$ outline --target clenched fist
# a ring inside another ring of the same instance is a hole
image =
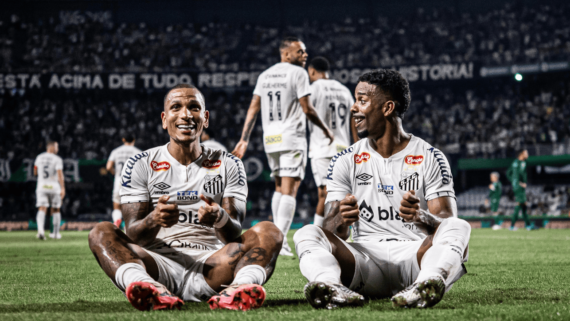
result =
[[[343,225],[350,226],[354,223],[359,220],[359,216],[360,212],[358,206],[356,197],[352,194],[348,193],[343,200],[340,201],[339,211],[342,217]]]
[[[198,215],[198,219],[201,224],[206,226],[211,227],[220,219],[221,213],[219,204],[215,203],[213,199],[209,197],[207,197],[202,194],[200,197],[207,205],[199,207]]]
[[[153,222],[158,226],[168,228],[178,223],[179,217],[179,212],[177,204],[169,204],[167,203],[170,197],[165,195],[160,197],[156,206],[152,213],[151,212]]]
[[[405,221],[410,222],[414,222],[419,221],[419,215],[420,205],[419,207],[420,200],[415,194],[414,189],[405,193],[402,199],[400,209],[399,207],[400,215]]]

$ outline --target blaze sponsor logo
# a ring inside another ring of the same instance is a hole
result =
[[[202,163],[202,167],[209,169],[215,169],[220,167],[222,162],[220,161],[222,160],[206,160]]]
[[[265,145],[277,144],[282,142],[282,136],[280,133],[279,135],[267,136],[265,136]]]
[[[388,196],[392,196],[394,193],[394,186],[392,185],[386,185],[378,184],[378,191],[379,193],[383,193]]]
[[[166,171],[170,169],[171,165],[166,161],[160,162],[152,161],[151,164],[151,168],[155,171],[159,172],[160,171]]]
[[[419,165],[423,162],[424,156],[422,155],[407,155],[405,158],[405,163],[409,165]]]
[[[198,199],[198,191],[178,191],[177,194],[177,200],[182,201],[197,201]]]
[[[367,162],[370,158],[371,157],[369,153],[365,152],[361,153],[363,154],[357,154],[354,156],[354,160],[356,164],[360,164],[364,162]]]
[[[402,220],[398,213],[391,205],[388,209],[382,209],[382,207],[378,207],[378,218],[380,221],[393,220]],[[372,208],[363,201],[359,207],[360,215],[361,218],[369,222],[373,220],[376,214],[374,212]]]

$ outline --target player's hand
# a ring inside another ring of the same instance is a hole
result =
[[[356,197],[352,194],[348,193],[345,197],[340,203],[340,207],[339,211],[341,215],[342,219],[343,225],[350,226],[354,223],[359,220],[359,216],[360,212],[358,206]]]
[[[157,204],[154,210],[151,215],[153,220],[156,225],[167,228],[172,226],[178,223],[180,213],[179,212],[177,204],[169,204],[167,203],[171,196],[162,195],[159,199]]]
[[[242,140],[240,140],[234,149],[231,154],[241,159],[244,156],[248,146],[248,142],[246,142]]]
[[[63,200],[66,194],[66,192],[64,188],[61,188],[60,195],[61,199]]]
[[[524,188],[528,187],[527,186],[527,184],[522,182],[520,182],[519,185]]]
[[[402,199],[400,208],[399,209],[400,213],[399,214],[405,221],[409,222],[420,221],[418,216],[420,208],[419,205],[420,199],[415,195],[415,191],[412,190],[405,193]]]
[[[323,131],[325,135],[330,141],[329,140],[329,145],[333,143],[334,139],[334,135],[331,130],[327,127],[325,128],[327,129]]]
[[[221,215],[220,208],[219,204],[215,203],[213,199],[202,194],[201,193],[200,197],[207,205],[199,207],[198,215],[198,219],[201,224],[206,226],[211,227],[218,221]]]

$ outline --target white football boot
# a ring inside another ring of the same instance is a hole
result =
[[[416,282],[398,293],[391,298],[394,307],[411,308],[417,307],[418,308],[427,308],[435,305],[443,298],[445,291],[445,283],[443,278],[440,275],[431,277],[424,281],[420,282]]]
[[[288,244],[287,240],[285,239],[283,243],[282,249],[281,250],[279,254],[280,255],[287,256],[291,257],[294,256],[290,247]]]
[[[318,282],[310,282],[305,285],[304,290],[305,297],[314,308],[318,309],[322,308],[331,309],[335,309],[341,307],[351,307],[362,306],[365,302],[365,297],[340,284],[334,284],[316,281]]]

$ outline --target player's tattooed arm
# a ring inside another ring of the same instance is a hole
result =
[[[150,202],[143,202],[122,204],[121,208],[125,225],[126,234],[137,244],[141,246],[146,246],[151,244],[155,239],[161,227],[170,227],[178,223],[179,215],[179,211],[176,204],[168,204],[169,196],[161,196],[156,206],[153,210]]]
[[[240,140],[232,152],[232,154],[239,158],[242,158],[246,152],[250,137],[257,119],[257,116],[261,108],[261,99],[258,95],[254,95],[247,113],[241,139]]]
[[[328,230],[344,240],[348,239],[350,231],[349,227],[359,220],[359,211],[356,198],[352,194],[348,194],[343,200],[329,202],[325,204],[325,217],[323,225],[324,229]]]

